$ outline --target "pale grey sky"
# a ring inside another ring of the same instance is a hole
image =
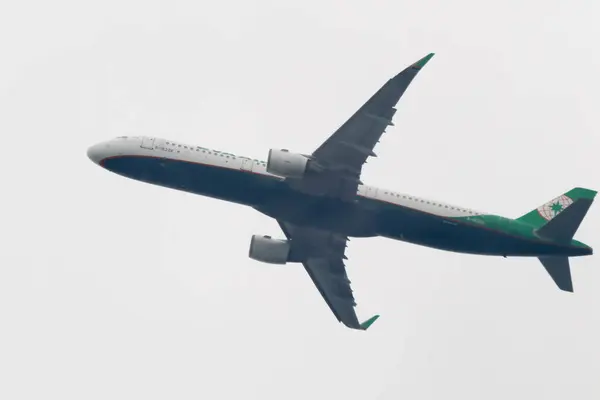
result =
[[[429,52],[437,53],[400,100],[394,128],[385,135],[363,174],[365,182],[515,218],[576,185],[599,189],[598,137],[600,4],[592,1],[507,1],[496,4],[474,1],[350,1],[254,2],[120,1],[95,2],[59,1],[4,2],[0,8],[0,131],[5,144],[2,168],[4,218],[0,264],[0,399],[233,399],[546,399],[596,399],[600,397],[600,275],[597,256],[572,260],[575,295],[559,292],[536,259],[501,259],[452,254],[383,239],[354,239],[349,246],[349,270],[361,319],[379,312],[383,317],[367,332],[356,332],[339,325],[300,265],[270,266],[247,259],[251,234],[281,235],[276,222],[250,209],[121,178],[94,165],[86,157],[87,146],[122,134],[151,134],[264,159],[272,146],[310,153],[391,76]],[[594,204],[576,237],[598,248],[599,207]]]

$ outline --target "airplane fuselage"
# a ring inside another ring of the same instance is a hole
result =
[[[472,210],[360,184],[354,201],[349,202],[327,197],[307,195],[291,189],[285,179],[266,172],[266,162],[157,138],[139,137],[123,137],[93,146],[88,153],[91,159],[110,171],[126,177],[153,184],[249,206],[268,216],[300,226],[316,227],[351,237],[367,237],[380,236],[449,251],[482,255],[515,256],[565,255],[574,256],[591,254],[591,248],[575,241],[567,245],[560,245],[536,236],[533,227],[521,222]]]

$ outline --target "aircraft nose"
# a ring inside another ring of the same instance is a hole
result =
[[[109,156],[109,150],[110,146],[108,142],[103,142],[94,145],[88,148],[87,153],[88,158],[95,163],[98,164],[103,160]]]

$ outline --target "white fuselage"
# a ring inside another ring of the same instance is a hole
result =
[[[266,162],[211,149],[185,144],[167,139],[148,137],[131,136],[129,137],[121,137],[92,146],[88,151],[88,156],[96,163],[101,164],[103,160],[114,157],[125,156],[154,157],[210,165],[217,167],[240,171],[250,172],[283,180],[285,179],[266,172]],[[482,213],[470,209],[389,190],[367,185],[358,185],[357,196],[381,201],[443,217],[466,217],[476,215],[482,215]]]

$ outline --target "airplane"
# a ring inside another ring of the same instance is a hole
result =
[[[593,255],[593,248],[572,238],[591,205],[597,192],[589,189],[576,187],[515,219],[507,218],[363,184],[360,179],[362,167],[369,157],[375,157],[374,148],[387,128],[394,125],[392,121],[398,102],[413,79],[434,55],[430,53],[390,79],[320,146],[310,154],[297,153],[284,149],[269,149],[266,162],[259,160],[161,138],[144,136],[123,136],[91,146],[86,154],[93,162],[114,173],[139,181],[248,206],[277,220],[285,238],[256,234],[251,237],[248,255],[251,259],[270,264],[301,263],[336,319],[351,329],[367,330],[379,315],[359,323],[355,310],[356,303],[345,266],[345,250],[350,237],[384,237],[451,252],[506,257],[537,257],[561,291],[574,292],[568,257]]]

